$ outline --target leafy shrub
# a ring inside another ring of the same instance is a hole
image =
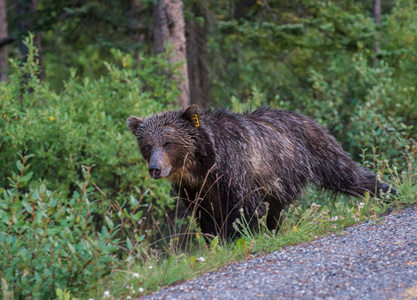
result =
[[[100,284],[100,279],[109,274],[120,258],[130,260],[136,253],[145,238],[153,239],[154,230],[148,222],[159,221],[173,203],[168,181],[148,180],[145,162],[140,158],[135,140],[126,127],[125,120],[130,115],[146,115],[173,107],[178,93],[175,82],[168,80],[168,76],[175,66],[170,66],[163,56],[152,58],[142,56],[138,62],[129,55],[113,50],[114,60],[120,62],[120,66],[105,64],[109,74],[97,80],[87,78],[79,79],[72,70],[71,77],[65,82],[63,91],[58,93],[51,90],[47,82],[43,84],[38,78],[39,69],[36,57],[37,52],[31,35],[27,41],[29,52],[28,61],[24,64],[11,60],[12,69],[8,83],[0,82],[0,132],[0,184],[2,188],[0,200],[0,231],[2,288],[4,296],[46,298],[54,297],[54,290],[67,291],[79,296]],[[19,175],[12,175],[16,167],[16,160],[33,155],[30,167],[30,173],[26,173],[28,166],[18,162]],[[153,216],[146,222],[144,212]],[[117,257],[112,254],[117,249],[126,250],[118,252]]]
[[[415,131],[410,121],[406,121],[405,115],[399,108],[404,99],[397,97],[398,91],[402,89],[393,76],[393,68],[382,60],[374,67],[369,65],[363,54],[359,53],[352,57],[352,66],[345,71],[352,82],[341,83],[339,74],[330,73],[324,75],[313,71],[311,78],[318,100],[314,101],[305,100],[306,108],[317,118],[319,122],[328,127],[349,152],[358,157],[365,147],[374,147],[369,156],[379,161],[370,167],[377,168],[387,159],[393,164],[400,168],[404,168],[408,150],[413,142],[409,139]],[[351,101],[346,100],[350,97]]]
[[[148,180],[145,163],[139,157],[136,142],[126,128],[125,121],[129,115],[145,115],[173,107],[178,93],[175,82],[166,78],[173,69],[162,56],[152,58],[143,56],[137,61],[130,56],[117,51],[113,51],[116,60],[120,62],[120,66],[106,64],[109,73],[97,80],[87,78],[79,79],[72,70],[70,78],[64,83],[65,87],[59,94],[51,90],[47,83],[41,83],[37,76],[39,69],[36,57],[37,50],[32,46],[32,36],[27,42],[29,49],[28,61],[23,64],[11,60],[12,70],[9,83],[0,83],[0,126],[2,134],[0,136],[0,163],[2,171],[0,175],[0,186],[10,187],[7,178],[10,174],[19,155],[33,154],[37,158],[32,161],[33,185],[40,179],[52,190],[60,190],[63,195],[73,196],[76,187],[75,182],[82,179],[82,165],[94,166],[91,171],[91,183],[105,194],[103,206],[108,208],[110,200],[121,203],[133,197],[142,199],[143,204],[155,202],[153,209],[156,217],[165,214],[165,207],[172,204],[169,184],[165,181]]]
[[[28,156],[17,162],[18,174],[13,174],[10,180],[10,188],[4,189],[0,187],[0,275],[2,282],[2,287],[0,291],[5,299],[14,298],[31,297],[37,299],[45,299],[54,297],[54,290],[67,288],[80,295],[98,285],[103,277],[111,272],[118,262],[117,256],[110,255],[119,249],[117,245],[119,240],[114,238],[121,228],[121,225],[113,226],[106,212],[110,231],[105,225],[99,230],[93,226],[93,215],[97,213],[98,207],[90,198],[93,189],[89,185],[90,173],[90,168],[83,169],[84,181],[79,183],[72,197],[67,198],[63,193],[49,191],[44,184],[35,187],[30,187],[30,180],[34,173],[27,172],[30,166],[27,162]]]

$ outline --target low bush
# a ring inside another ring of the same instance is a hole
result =
[[[41,180],[52,190],[57,190],[71,198],[77,188],[75,183],[83,178],[82,166],[92,166],[90,183],[105,195],[100,205],[106,208],[110,206],[110,202],[122,203],[133,197],[140,200],[146,209],[151,208],[153,214],[156,219],[164,215],[168,207],[174,205],[170,195],[170,185],[165,181],[148,180],[145,162],[140,158],[135,141],[126,127],[125,120],[130,115],[147,115],[173,107],[178,93],[175,82],[167,79],[173,69],[162,56],[154,57],[141,56],[139,61],[135,61],[131,56],[117,51],[113,51],[116,60],[120,62],[119,66],[107,64],[108,74],[97,80],[76,78],[74,71],[66,82],[64,90],[59,93],[52,91],[47,84],[40,82],[37,76],[39,70],[36,56],[37,50],[32,44],[32,40],[28,39],[29,54],[27,62],[23,64],[12,60],[12,70],[9,83],[0,83],[0,126],[1,130],[0,141],[0,186],[7,188],[11,186],[7,179],[20,155],[33,154],[31,169],[33,185],[40,185]]]
[[[165,215],[174,202],[170,195],[169,182],[148,180],[145,162],[139,158],[136,142],[126,127],[125,120],[130,115],[146,115],[169,108],[173,108],[177,95],[176,83],[167,79],[175,66],[170,66],[162,56],[151,58],[142,56],[138,62],[130,56],[117,51],[112,51],[120,66],[106,64],[108,75],[96,80],[76,78],[74,71],[66,82],[63,92],[56,93],[38,79],[37,49],[33,45],[33,35],[26,40],[29,51],[27,63],[11,60],[12,70],[8,82],[0,82],[0,167],[0,273],[3,297],[18,297],[49,298],[55,297],[56,290],[82,295],[99,285],[101,280],[116,266],[120,258],[128,260],[135,255],[139,244],[154,239],[155,230],[149,224]],[[145,215],[151,216],[148,223]],[[14,174],[17,166],[18,174]]]
[[[77,188],[71,197],[67,197],[57,191],[48,190],[44,183],[34,187],[30,186],[33,173],[29,171],[28,156],[24,156],[22,161],[17,161],[18,174],[12,174],[9,188],[0,190],[0,275],[2,283],[1,291],[3,299],[30,298],[41,299],[54,298],[56,289],[69,289],[74,293],[81,295],[94,288],[101,283],[101,279],[110,273],[112,269],[117,266],[118,260],[117,256],[111,254],[120,249],[117,245],[120,240],[115,238],[123,225],[113,226],[109,213],[103,212],[108,224],[99,229],[94,227],[93,218],[99,207],[89,198],[93,189],[89,183],[90,175],[90,168],[83,168],[84,181],[77,184]]]

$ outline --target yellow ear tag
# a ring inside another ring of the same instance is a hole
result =
[[[194,123],[195,127],[199,127],[199,122],[197,114],[193,114],[191,118],[192,122]]]

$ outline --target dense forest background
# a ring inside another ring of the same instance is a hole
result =
[[[27,237],[31,233],[40,250],[47,241],[58,248],[64,236],[68,244],[74,243],[68,236],[81,239],[74,251],[81,254],[67,264],[85,263],[80,257],[87,253],[85,237],[100,231],[100,245],[109,244],[108,254],[124,247],[130,251],[140,243],[152,243],[164,235],[167,215],[176,206],[168,182],[150,180],[135,141],[126,128],[125,121],[129,115],[141,116],[194,103],[202,107],[227,107],[237,111],[250,110],[262,105],[291,110],[313,117],[333,134],[356,160],[384,177],[392,170],[396,173],[417,174],[412,162],[416,154],[417,114],[417,41],[417,2],[412,0],[380,1],[318,0],[234,0],[230,1],[108,0],[85,1],[73,0],[0,0],[0,195],[0,242],[8,240],[0,255],[0,273],[7,283],[19,284],[21,295],[35,295],[31,289],[36,281],[39,295],[49,294],[47,284],[83,290],[92,275],[99,277],[108,270],[86,273],[84,268],[70,269],[79,279],[67,281],[69,269],[62,270],[62,282],[48,283],[49,273],[20,277],[29,268],[48,264],[44,257],[50,257],[50,252],[32,256],[23,251]],[[97,255],[99,264],[106,265],[106,258]],[[45,232],[45,220],[55,228]],[[110,242],[116,233],[123,241]],[[70,222],[60,222],[64,215]]]
[[[185,23],[182,28],[186,37],[186,54],[184,58],[188,73],[185,80],[190,91],[186,103],[195,103],[204,106],[230,106],[234,98],[246,103],[251,101],[254,93],[262,94],[262,102],[254,105],[264,104],[296,110],[317,118],[348,146],[359,147],[359,143],[343,138],[353,128],[352,119],[363,106],[367,94],[379,76],[394,79],[395,91],[384,91],[390,101],[381,100],[385,110],[403,115],[405,124],[412,125],[415,119],[411,114],[415,111],[414,90],[415,50],[414,31],[416,27],[414,1],[319,1],[183,1],[183,13],[179,17],[174,13],[161,21],[161,14],[172,8],[171,2],[155,1],[2,1],[2,19],[0,33],[0,63],[3,81],[7,75],[7,57],[24,57],[28,54],[22,40],[33,31],[40,62],[39,78],[53,90],[59,92],[63,90],[65,81],[73,74],[81,78],[97,79],[108,73],[104,62],[120,64],[115,57],[116,50],[131,54],[135,64],[139,63],[142,56],[153,56],[167,51],[160,25],[165,21],[169,30],[181,26],[181,17]],[[361,71],[361,66],[380,70],[381,76]]]

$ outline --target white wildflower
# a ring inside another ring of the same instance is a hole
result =
[[[141,286],[138,290],[138,292],[143,293],[144,291],[144,290]]]
[[[239,228],[235,222],[232,224],[232,225],[235,231],[239,231]]]
[[[205,262],[205,258],[203,257],[199,257],[198,260],[202,262]]]
[[[139,274],[137,273],[133,273],[133,278],[139,278]]]
[[[106,298],[110,297],[110,292],[109,291],[105,291],[103,297]]]
[[[335,216],[330,219],[333,221],[337,221],[338,220],[338,216]]]
[[[152,269],[154,267],[151,265],[147,268]]]

